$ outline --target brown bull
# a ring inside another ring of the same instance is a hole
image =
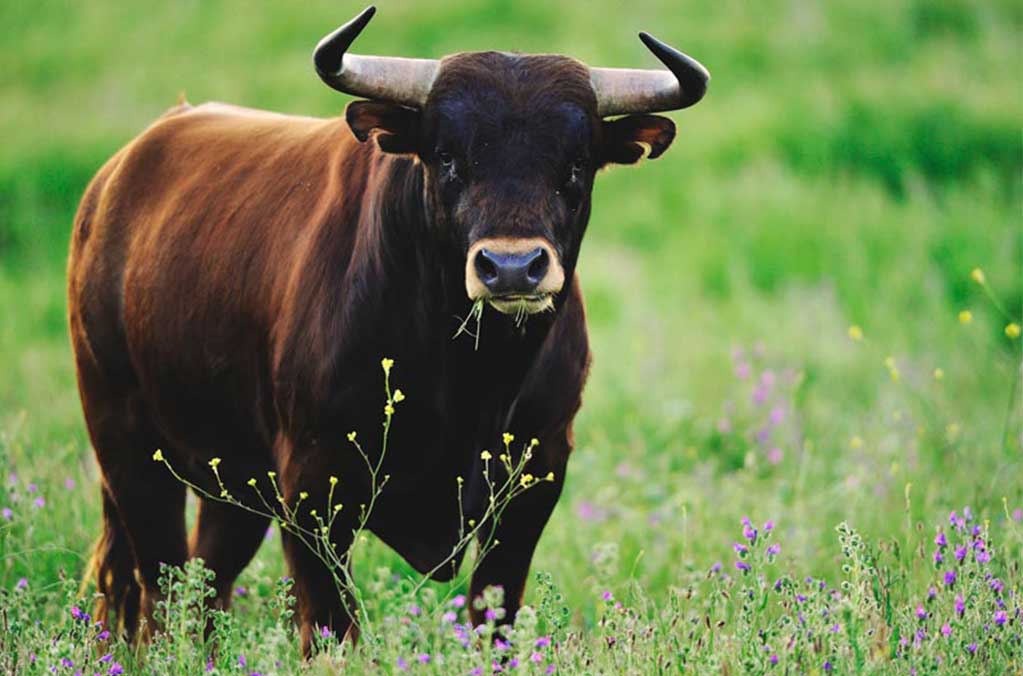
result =
[[[382,473],[391,476],[367,526],[420,571],[430,571],[456,547],[461,519],[481,518],[487,504],[480,449],[501,447],[502,432],[541,440],[526,471],[555,477],[514,500],[495,529],[500,544],[479,563],[470,583],[472,596],[491,584],[503,585],[510,618],[518,609],[535,545],[560,494],[590,356],[576,262],[589,214],[593,178],[600,167],[661,155],[674,139],[674,123],[648,112],[684,108],[703,97],[708,75],[697,62],[643,33],[641,38],[670,71],[590,68],[572,58],[487,52],[458,54],[439,61],[359,56],[345,52],[373,14],[372,7],[321,42],[313,58],[321,78],[336,89],[369,99],[349,104],[345,119],[300,118],[216,104],[174,107],[107,162],[89,185],[75,219],[69,266],[69,316],[83,410],[103,479],[104,530],[94,557],[103,618],[116,611],[130,636],[141,617],[152,619],[159,566],[201,556],[215,573],[219,605],[227,607],[233,582],[262,543],[268,519],[205,499],[190,537],[185,533],[185,487],[151,458],[157,448],[187,480],[214,490],[207,462],[218,455],[223,482],[236,495],[246,495],[246,480],[277,471],[286,502],[307,491],[306,505],[326,504],[327,476],[341,476],[338,499],[350,507],[365,502],[370,488],[364,461],[344,439],[351,429],[371,440],[381,429],[381,357],[395,358],[393,380],[407,395],[395,422]],[[292,534],[281,533],[295,585],[305,650],[317,625],[344,636],[352,625],[329,572]],[[474,301],[486,301],[479,341],[451,338]],[[329,534],[339,551],[349,548],[359,509],[348,509]],[[451,577],[462,552],[434,577]],[[455,478],[466,477],[460,511]]]

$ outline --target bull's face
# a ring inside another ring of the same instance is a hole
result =
[[[564,56],[487,52],[458,54],[439,61],[362,57],[344,52],[372,15],[372,8],[322,41],[313,57],[322,78],[337,89],[377,99],[350,103],[345,116],[359,141],[374,138],[383,151],[413,155],[424,165],[427,211],[436,236],[456,254],[452,259],[464,262],[465,291],[471,301],[485,301],[501,312],[519,315],[553,309],[555,299],[573,273],[589,214],[595,172],[610,163],[634,163],[645,155],[656,159],[670,146],[676,130],[671,120],[645,112],[689,106],[702,96],[708,75],[699,63],[645,35],[643,40],[672,71],[596,69]],[[635,113],[612,120],[604,118],[621,113]]]

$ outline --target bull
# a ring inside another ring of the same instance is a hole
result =
[[[371,488],[364,460],[345,442],[347,432],[380,430],[381,357],[395,358],[393,377],[406,394],[380,472],[389,478],[365,526],[418,570],[448,580],[459,567],[462,522],[485,515],[488,496],[480,449],[500,448],[503,432],[539,440],[526,469],[534,476],[551,476],[511,502],[492,532],[499,544],[476,562],[469,593],[501,584],[509,618],[518,610],[535,546],[561,493],[590,356],[577,261],[590,213],[595,173],[603,167],[662,156],[676,135],[672,120],[651,113],[686,108],[702,98],[710,75],[698,62],[643,32],[639,37],[668,70],[595,69],[567,56],[488,52],[460,53],[438,60],[353,55],[348,48],[374,15],[372,6],[321,41],[314,51],[315,70],[329,87],[358,97],[338,120],[297,117],[213,103],[173,107],[108,161],[88,185],[74,221],[68,270],[69,323],[81,402],[102,480],[103,530],[93,556],[100,619],[115,616],[130,637],[144,618],[151,628],[161,566],[200,556],[215,573],[216,604],[228,607],[232,584],[263,542],[269,518],[202,498],[193,530],[185,533],[186,486],[151,459],[156,448],[188,482],[213,489],[208,463],[216,455],[225,489],[242,496],[249,478],[276,472],[285,503],[325,504],[330,476],[341,477],[336,500],[348,506],[329,532],[337,551],[346,551]],[[304,651],[319,627],[343,636],[355,630],[350,610],[335,588],[332,572],[287,529],[281,539],[295,588]],[[485,303],[479,342],[451,337],[472,304]]]

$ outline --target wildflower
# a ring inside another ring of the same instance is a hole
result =
[[[492,459],[492,455],[489,451],[485,450],[483,450],[480,455],[480,458],[485,461],[488,461]]]
[[[889,372],[890,377],[893,382],[897,382],[900,378],[900,373],[896,365],[896,362],[893,356],[888,356],[885,360],[885,365]]]
[[[535,640],[535,647],[539,649],[549,647],[551,644],[551,636],[542,636]]]
[[[956,581],[957,575],[954,570],[947,570],[944,575],[944,581],[945,585],[950,587],[954,585]]]
[[[746,572],[750,570],[751,568],[749,564],[741,560],[737,560],[734,565],[736,569]]]
[[[850,447],[855,450],[862,448],[864,442],[862,438],[858,435],[854,435],[850,440]]]
[[[153,454],[152,459],[157,462],[163,462],[165,459],[162,453],[162,449],[156,449]]]
[[[109,676],[121,676],[124,672],[122,665],[118,662],[114,662],[110,667],[107,672]]]
[[[113,659],[112,653],[106,653],[98,659],[99,662],[104,664],[109,662]]]
[[[923,620],[927,618],[928,614],[922,605],[918,605],[915,613],[919,620]]]
[[[221,458],[217,457],[213,457],[208,461],[209,466],[215,470],[221,462]]]
[[[393,415],[395,410],[392,404],[389,401],[384,408],[384,414],[389,417]]]
[[[971,643],[967,646],[967,649],[971,654],[975,654],[977,650],[977,644],[975,643]]]
[[[510,649],[511,645],[507,642],[499,638],[496,639],[494,644],[495,648],[499,651],[506,651]]]
[[[389,375],[394,363],[394,359],[386,358],[386,357],[381,360],[381,365],[385,374],[385,375]]]
[[[357,435],[356,431],[352,431],[348,433],[347,438],[349,442],[355,442]]]
[[[69,477],[64,480],[64,486],[66,490],[72,490],[76,487],[76,483],[75,479]]]
[[[406,660],[399,656],[396,660],[396,665],[399,670],[405,671],[408,669],[409,665]]]
[[[943,636],[947,637],[951,635],[952,631],[950,624],[946,622],[942,626],[940,630]]]
[[[772,447],[767,454],[767,458],[768,462],[772,465],[776,465],[780,463],[783,458],[783,454],[782,450],[778,447]]]
[[[863,329],[858,325],[851,325],[848,329],[848,335],[851,340],[858,342],[862,341],[864,337]]]
[[[733,544],[733,548],[740,556],[748,553],[748,547],[741,543],[735,542]]]
[[[968,310],[963,310],[959,312],[958,317],[959,322],[964,325],[970,324],[972,322],[973,318],[972,312]]]
[[[825,672],[831,672],[833,668],[833,666],[829,660],[825,660],[824,665],[823,663],[823,668]]]
[[[514,441],[514,437],[511,433],[505,432],[502,436],[503,442],[506,446],[510,444]]]
[[[769,661],[772,666],[777,665],[779,659],[777,655],[778,654],[773,654],[769,657]]]
[[[453,607],[460,608],[464,607],[466,602],[466,597],[460,594],[453,597],[450,603]]]
[[[986,564],[990,561],[991,557],[990,553],[987,549],[982,549],[977,551],[975,557],[978,563]]]
[[[775,556],[780,553],[780,544],[774,543],[767,548],[766,552],[768,556]]]
[[[84,622],[88,622],[91,618],[89,614],[84,612],[77,606],[73,606],[70,611],[70,613],[73,619]]]
[[[964,545],[959,545],[955,550],[955,557],[957,561],[962,562],[967,552],[967,547]]]
[[[1018,338],[1021,334],[1021,328],[1019,324],[1014,322],[1011,322],[1005,326],[1004,330],[1005,334],[1008,338],[1013,339]]]
[[[239,654],[237,662],[239,667],[243,668],[245,667],[247,663],[246,659],[243,654]]]
[[[10,507],[5,507],[0,511],[0,515],[4,520],[8,521],[12,520],[13,516],[13,511]]]
[[[42,508],[45,506],[46,502],[44,497],[38,495],[33,502],[33,505],[37,508]]]
[[[765,532],[769,532],[773,530],[775,525],[773,521],[774,520],[767,520],[764,525],[763,528]]]
[[[109,639],[111,633],[107,630],[103,630],[97,634],[96,639],[99,642],[103,642]]]
[[[484,618],[488,621],[493,621],[497,619],[497,614],[495,610],[489,607],[484,614]]]
[[[62,657],[60,661],[61,665],[66,668],[70,668],[73,667],[73,661],[66,657]]]
[[[995,623],[999,626],[1003,626],[1007,620],[1007,616],[1006,611],[1002,610],[998,610],[994,615],[994,619]]]
[[[555,475],[553,471],[550,471],[545,477],[547,481],[554,481],[555,479]]]
[[[972,270],[970,274],[971,279],[978,284],[983,285],[986,283],[986,278],[984,273],[981,268],[977,267]]]
[[[933,554],[933,559],[935,564],[941,564],[944,560],[943,554],[940,549],[936,549]]]
[[[944,378],[944,373],[943,369],[939,368],[934,368],[933,375],[934,379],[939,381]]]
[[[934,543],[940,547],[943,548],[947,546],[947,541],[946,537],[944,533],[939,531],[934,540]]]
[[[830,629],[831,633],[840,633],[841,629],[841,625],[837,623],[836,623],[832,625]]]
[[[757,535],[757,530],[748,525],[743,527],[743,536],[751,542],[755,542]]]
[[[543,655],[538,652],[533,652],[530,656],[529,660],[535,663],[539,663],[543,661]]]
[[[954,606],[957,614],[962,615],[965,609],[965,603],[962,594],[958,594],[955,599],[955,602]]]
[[[400,389],[396,389],[393,395],[393,400],[395,403],[399,403],[405,400],[405,395]]]
[[[23,590],[27,588],[28,584],[27,578],[23,577],[16,582],[15,587],[16,590]]]
[[[520,483],[522,487],[528,487],[534,480],[533,474],[525,473],[520,478]]]

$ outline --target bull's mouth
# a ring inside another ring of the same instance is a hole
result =
[[[486,302],[501,313],[519,318],[547,311],[553,310],[553,294],[535,294],[533,295],[507,295],[486,297]]]

